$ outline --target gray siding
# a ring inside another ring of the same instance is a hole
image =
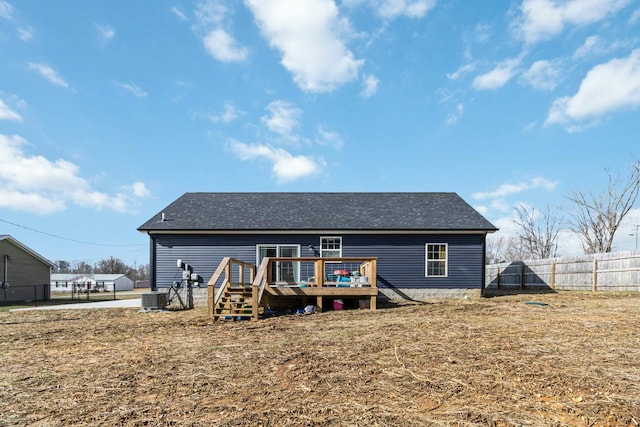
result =
[[[483,251],[484,235],[431,234],[417,235],[358,235],[342,234],[343,257],[378,257],[378,286],[399,289],[448,289],[469,288],[480,289],[483,277]],[[181,280],[181,274],[176,265],[176,259],[181,259],[193,266],[195,272],[202,276],[205,284],[210,278],[223,257],[228,256],[252,263],[256,263],[256,244],[295,244],[301,246],[301,256],[312,256],[309,245],[319,246],[321,234],[313,235],[154,235],[152,241],[151,261],[152,269],[152,287],[169,287],[172,282]],[[448,243],[448,277],[429,278],[425,277],[425,247],[426,243]],[[302,271],[300,276],[304,278],[312,273]],[[338,232],[329,235],[341,236]]]
[[[7,269],[8,273],[8,281],[10,285],[8,289],[0,291],[0,301],[48,300],[50,296],[49,292],[50,272],[50,267],[37,258],[6,240],[0,241],[0,282],[4,281],[4,256],[8,254],[9,258]]]

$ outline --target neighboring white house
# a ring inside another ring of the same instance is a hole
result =
[[[124,291],[133,290],[134,286],[134,282],[124,274],[74,274],[56,273],[51,275],[51,292],[70,292],[73,290],[83,292],[88,289],[95,291],[114,292],[114,286],[116,291]]]

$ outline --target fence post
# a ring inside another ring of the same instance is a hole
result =
[[[555,276],[556,264],[557,263],[553,262],[551,264],[551,270],[550,285],[552,290],[555,290]]]
[[[522,291],[525,287],[525,279],[524,266],[524,262],[522,265],[521,263],[520,281],[520,288]]]
[[[500,286],[500,267],[498,264],[497,269],[497,271],[496,286],[498,290]]]
[[[598,261],[595,257],[593,260],[593,269],[592,276],[593,274],[592,285],[592,291],[597,291],[597,278],[598,270],[597,272],[598,266]]]

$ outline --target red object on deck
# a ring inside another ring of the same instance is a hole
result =
[[[349,276],[350,274],[351,273],[347,270],[334,270],[334,274],[336,275],[345,276]]]

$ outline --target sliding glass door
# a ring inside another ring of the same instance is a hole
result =
[[[293,262],[281,261],[272,264],[271,278],[277,282],[297,283],[299,280],[300,269],[299,262]],[[295,258],[300,256],[300,245],[266,245],[258,245],[257,250],[258,257],[257,262],[259,266],[263,258],[268,257]]]

